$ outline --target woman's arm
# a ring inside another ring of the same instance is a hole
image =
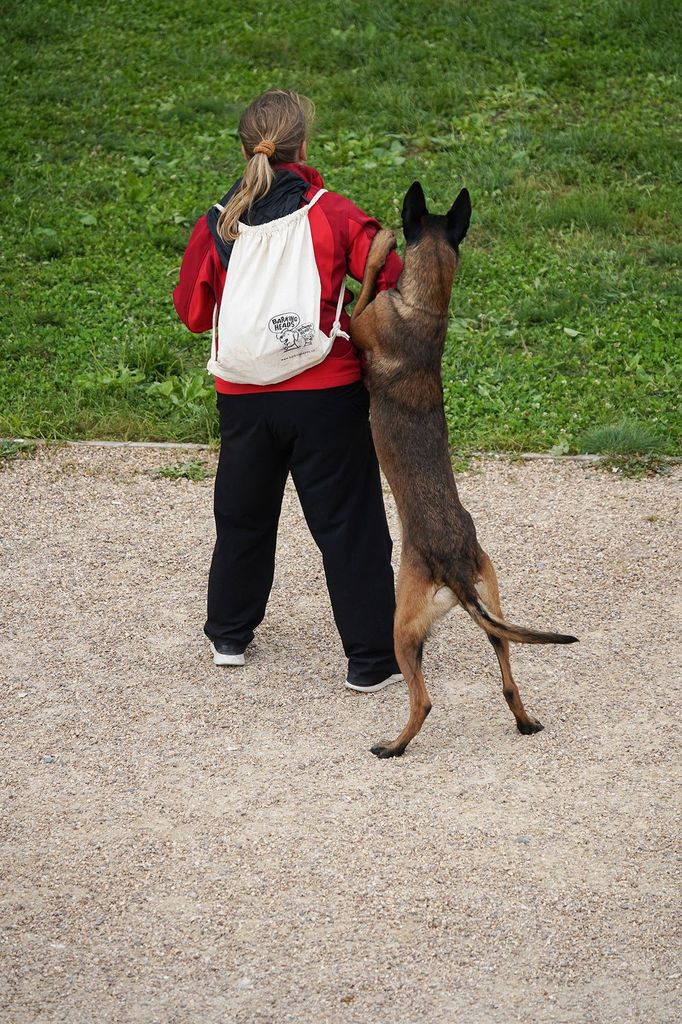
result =
[[[173,293],[173,300],[177,313],[189,330],[195,333],[202,333],[211,329],[213,313],[217,298],[222,295],[225,273],[215,256],[215,246],[205,216],[197,221],[191,236],[181,264],[179,282]]]

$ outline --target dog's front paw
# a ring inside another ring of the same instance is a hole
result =
[[[395,234],[392,230],[383,228],[379,230],[373,239],[368,256],[368,264],[376,267],[383,266],[389,252],[396,247],[396,238]]]
[[[540,721],[528,715],[528,722],[521,722],[517,721],[517,728],[520,733],[524,735],[528,735],[536,733],[543,730],[544,727]]]

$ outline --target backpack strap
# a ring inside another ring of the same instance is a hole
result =
[[[350,335],[341,329],[340,318],[343,307],[343,301],[345,293],[345,273],[344,273],[338,298],[335,319],[329,336],[332,340],[339,336],[350,341]]]
[[[218,303],[215,302],[212,318],[211,343],[212,346],[211,351],[211,358],[214,359],[217,357],[217,347],[216,343],[217,335],[217,326],[219,311]]]
[[[308,203],[307,210],[309,211],[322,196],[327,193],[327,189],[320,189],[312,198]]]
[[[345,273],[342,279],[339,295],[337,302],[335,317],[329,337],[333,340],[337,337],[341,337],[350,340],[350,336],[345,331],[341,330],[340,318],[343,307],[343,301],[345,294]],[[308,212],[312,207],[327,191],[326,189],[320,189],[310,201],[307,208]]]

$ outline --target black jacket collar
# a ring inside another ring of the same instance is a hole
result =
[[[253,205],[250,212],[243,215],[244,222],[251,225],[264,224],[293,212],[301,206],[301,202],[311,183],[295,172],[285,169],[275,170],[275,179],[270,191]],[[234,243],[224,241],[216,231],[220,212],[214,205],[206,214],[208,226],[215,243],[222,265],[227,269]],[[224,207],[240,185],[240,178],[219,202]]]

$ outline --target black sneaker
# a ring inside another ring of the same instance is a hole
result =
[[[237,644],[228,641],[210,640],[210,645],[213,655],[213,661],[216,666],[231,666],[236,667],[245,665],[244,649]]]

